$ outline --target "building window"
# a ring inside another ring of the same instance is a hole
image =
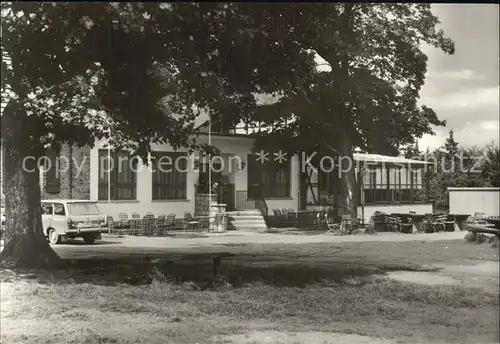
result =
[[[256,198],[260,196],[266,198],[290,197],[290,161],[285,161],[281,163],[272,161],[266,161],[262,163],[256,160],[256,156],[251,154],[248,158],[248,171],[247,182],[248,198]]]
[[[45,191],[50,194],[59,194],[61,190],[61,186],[60,173],[57,163],[58,157],[59,159],[59,154],[52,149],[48,149],[46,152],[47,161],[45,167]]]
[[[136,165],[139,160],[135,157],[131,157],[129,153],[124,151],[110,151],[108,159],[108,149],[99,149],[99,169],[98,198],[100,200],[132,200],[136,199]],[[108,198],[108,178],[110,182],[109,187],[110,193]]]
[[[422,180],[422,169],[416,169],[410,170],[405,168],[395,167],[378,168],[365,170],[364,181],[365,203],[407,203],[416,201],[421,199],[421,190],[423,189]]]
[[[64,205],[59,203],[54,203],[54,215],[66,216],[65,212]]]
[[[152,153],[152,164],[153,170],[152,179],[152,196],[153,200],[187,199],[187,157],[186,153],[158,152]]]
[[[422,170],[420,169],[416,169],[418,170],[413,170],[409,171],[410,173],[411,179],[410,177],[411,183],[411,188],[414,189],[422,189]]]

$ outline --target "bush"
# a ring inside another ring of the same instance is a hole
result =
[[[490,235],[489,242],[491,247],[495,248],[499,247],[499,238],[495,235],[491,236]]]
[[[476,233],[472,232],[465,234],[465,240],[469,242],[475,242],[476,240]]]
[[[486,235],[482,234],[483,233],[478,233],[476,236],[476,243],[480,244],[486,242],[487,240],[487,239]]]
[[[424,226],[424,233],[434,233],[434,228],[429,223],[425,223]]]

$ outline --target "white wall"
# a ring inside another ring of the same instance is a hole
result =
[[[139,165],[137,175],[136,200],[99,201],[99,206],[104,213],[117,218],[120,213],[127,213],[130,217],[132,212],[137,212],[141,216],[145,215],[149,211],[156,215],[163,214],[175,213],[178,218],[183,218],[185,210],[194,213],[195,206],[195,184],[197,184],[199,172],[191,168],[188,168],[187,177],[187,200],[171,200],[163,201],[152,200],[152,174],[150,168],[146,166]],[[246,161],[246,157],[252,146],[252,141],[244,138],[224,137],[219,137],[213,136],[211,141],[213,145],[219,148],[222,153],[234,153]],[[107,148],[105,141],[97,143],[90,153],[91,164],[90,187],[91,200],[98,200],[98,181],[99,177],[98,164],[98,150]],[[242,185],[246,188],[246,167],[242,172],[234,159],[231,169],[234,174],[234,180],[236,185]],[[170,145],[152,145],[153,151],[174,151]],[[198,139],[200,143],[204,143],[208,142],[208,136],[200,136]],[[187,149],[179,149],[178,152],[187,152]],[[193,160],[197,152],[189,157]]]
[[[477,212],[481,212],[491,216],[500,216],[500,188],[495,188],[448,188],[449,196],[449,210],[450,214],[467,214],[472,215]]]
[[[150,211],[156,215],[174,213],[179,218],[183,217],[186,210],[194,214],[195,204],[195,185],[198,180],[199,172],[189,168],[187,174],[187,200],[152,201],[152,176],[150,168],[139,164],[137,168],[137,177],[136,200],[99,201],[99,206],[103,213],[117,218],[120,213],[127,213],[130,217],[133,212],[137,212],[141,217]],[[253,146],[253,139],[238,137],[218,136],[212,135],[211,140],[212,144],[221,150],[222,156],[230,154],[234,157],[230,166],[226,165],[224,173],[231,172],[230,180],[235,183],[235,192],[247,190],[247,182],[248,156]],[[273,208],[293,208],[298,209],[299,203],[299,158],[295,155],[291,161],[291,197],[266,199],[270,214]],[[98,200],[98,181],[99,177],[98,164],[98,149],[108,149],[104,140],[97,143],[90,153],[90,194],[91,200]],[[152,145],[153,151],[174,151],[170,145]],[[201,143],[208,143],[208,136],[201,134],[197,140]],[[242,171],[240,161],[245,165]],[[178,150],[186,152],[186,148]]]
[[[433,209],[432,204],[402,204],[396,205],[392,204],[390,205],[378,204],[376,205],[365,205],[364,210],[364,217],[365,223],[368,223],[371,217],[375,211],[383,212],[388,214],[395,213],[408,213],[413,210],[417,214],[423,214],[432,213]],[[362,218],[362,207],[358,207],[358,218]]]

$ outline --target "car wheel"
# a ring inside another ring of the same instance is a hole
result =
[[[57,234],[55,229],[50,229],[48,234],[49,240],[50,243],[56,245],[54,244],[59,244],[61,243],[61,239],[60,235]]]
[[[95,243],[96,238],[93,236],[87,236],[83,237],[84,240],[87,245],[91,245]]]

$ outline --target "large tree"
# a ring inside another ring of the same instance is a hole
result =
[[[430,4],[386,4],[282,4],[271,6],[267,9],[276,22],[276,29],[270,32],[281,48],[293,44],[303,51],[313,52],[323,59],[323,68],[316,71],[303,82],[299,89],[290,87],[280,94],[277,102],[261,110],[252,112],[249,118],[272,124],[272,128],[262,133],[257,143],[262,147],[272,147],[292,153],[306,151],[350,158],[341,160],[341,167],[344,172],[341,176],[343,210],[355,214],[357,186],[354,169],[348,168],[356,147],[368,152],[397,154],[400,147],[427,133],[433,134],[432,125],[439,126],[444,125],[432,109],[418,103],[420,90],[425,80],[427,57],[422,50],[423,45],[430,45],[449,54],[454,54],[454,43],[437,29],[438,19],[431,11]],[[284,51],[278,51],[286,59]]]
[[[276,27],[273,17],[256,6],[247,6],[243,12],[237,4],[214,3],[2,3],[2,98],[8,100],[2,112],[2,145],[5,154],[4,179],[6,201],[7,233],[0,263],[13,266],[45,266],[58,263],[58,257],[43,237],[42,231],[38,166],[30,160],[31,165],[23,165],[25,156],[41,157],[48,146],[57,150],[62,143],[92,146],[96,139],[108,139],[115,145],[129,148],[142,157],[147,157],[151,143],[168,143],[176,147],[184,146],[199,148],[192,136],[194,120],[202,108],[215,120],[222,117],[234,122],[239,119],[234,112],[256,108],[255,93],[278,93],[300,88],[300,84],[311,75],[313,63],[312,54],[299,49],[299,45],[288,40],[284,45],[272,32]],[[112,126],[113,137],[108,138],[105,126]]]
[[[482,171],[481,176],[488,186],[496,187],[500,187],[500,146],[492,144],[486,147],[486,151],[485,158],[481,167]]]

